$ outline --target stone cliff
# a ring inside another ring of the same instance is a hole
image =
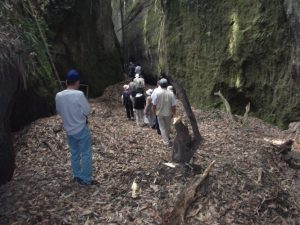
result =
[[[263,0],[245,1],[231,0],[227,1],[207,0],[202,1],[190,0],[150,0],[140,1],[128,0],[124,6],[123,31],[128,46],[127,51],[128,58],[140,61],[148,74],[157,76],[158,72],[165,71],[183,82],[194,105],[203,109],[218,107],[222,105],[219,99],[212,94],[220,89],[230,103],[235,113],[243,113],[246,105],[250,100],[252,114],[281,127],[286,126],[289,122],[300,119],[299,80],[299,20],[299,2],[295,0]],[[113,1],[113,21],[118,22],[119,1]],[[122,32],[118,25],[117,34],[122,42]]]

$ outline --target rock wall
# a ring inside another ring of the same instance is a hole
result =
[[[90,93],[92,97],[99,96],[107,86],[115,83],[123,79],[122,68],[121,54],[118,42],[116,38],[112,21],[112,12],[109,0],[91,0],[81,1],[83,0],[63,1],[58,0],[53,2],[48,6],[47,21],[50,29],[48,37],[51,43],[53,43],[53,52],[55,56],[55,63],[63,81],[65,73],[71,68],[77,68],[82,74],[84,82],[90,86]]]
[[[212,94],[220,89],[232,106],[234,113],[243,113],[246,105],[250,100],[252,114],[282,127],[291,121],[300,120],[299,79],[299,14],[299,2],[295,0],[258,0],[248,1],[230,0],[226,1],[210,0],[164,0],[142,1],[127,0],[125,31],[128,37],[129,56],[133,55],[139,59],[143,59],[144,67],[149,67],[156,75],[161,71],[166,71],[183,82],[194,105],[201,108],[212,108],[222,106],[221,101]],[[113,7],[115,11],[118,7]]]
[[[10,123],[9,119],[13,108],[14,96],[17,90],[19,81],[19,76],[18,78],[19,73],[16,69],[10,66],[6,66],[5,72],[3,69],[0,75],[0,106],[1,104],[0,113],[0,185],[8,181],[12,178],[15,167],[15,152],[14,152],[10,134]]]
[[[20,50],[22,46],[18,38],[14,32],[14,30],[7,26],[0,26],[0,106],[1,104],[0,111],[0,185],[10,180],[13,175],[13,173],[15,166],[15,152],[14,152],[10,134],[10,122],[9,118],[13,109],[14,102],[14,98],[20,84],[21,78],[24,74],[21,68],[24,68],[24,58]],[[4,15],[0,13],[0,20]]]
[[[143,71],[147,79],[151,81],[153,77],[156,77],[160,71],[164,69],[160,63],[164,63],[163,56],[165,48],[162,44],[163,44],[162,40],[164,28],[165,15],[161,7],[161,1],[146,0],[142,1],[135,1],[131,0],[127,1],[112,0],[113,16],[113,21],[115,25],[115,31],[124,51],[124,58],[127,62],[132,61],[136,63],[140,63],[143,67]],[[123,19],[123,30],[122,28],[120,8],[123,9],[124,18]]]
[[[8,181],[12,178],[15,165],[15,153],[13,149],[10,133],[23,127],[38,118],[55,114],[54,99],[55,94],[58,90],[57,80],[53,72],[46,47],[42,40],[37,22],[45,36],[55,65],[60,75],[61,80],[65,80],[65,73],[71,68],[77,68],[83,76],[84,82],[90,86],[89,97],[99,96],[106,86],[117,82],[123,79],[120,49],[115,35],[112,21],[110,0],[91,0],[83,1],[79,0],[53,1],[15,1],[3,0],[0,4],[0,20],[5,22],[0,24],[0,141],[0,185]],[[36,15],[37,21],[33,20]]]

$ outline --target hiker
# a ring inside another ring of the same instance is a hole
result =
[[[135,68],[135,74],[137,74],[141,75],[142,69],[139,63],[138,62]]]
[[[128,68],[128,74],[129,78],[134,78],[135,72],[135,66],[132,61],[131,63],[130,61]]]
[[[131,98],[130,99],[130,94],[131,94],[129,89],[129,85],[124,85],[123,87],[122,100],[123,104],[125,107],[128,120],[134,120],[133,104]]]
[[[163,79],[163,78],[167,80],[168,84],[169,87],[170,85],[170,81],[168,76],[163,72],[161,72],[161,74],[159,76],[159,80]]]
[[[142,90],[144,91],[145,86],[145,82],[143,77],[141,75],[137,74],[136,73],[135,78],[133,81],[135,84],[136,89],[142,91]]]
[[[154,124],[152,125],[152,129],[156,129],[158,135],[161,135],[161,132],[159,126],[158,120],[156,115],[155,114],[154,112],[155,119],[154,117]],[[153,91],[151,95],[151,100],[152,100],[157,97],[156,96],[157,91],[161,89],[159,82],[158,80],[157,82],[157,86]]]
[[[137,91],[134,97],[134,107],[136,114],[136,122],[138,126],[144,126],[144,110],[146,102],[145,97],[143,92],[139,91]]]
[[[167,79],[164,78],[159,81],[160,88],[161,89],[156,91],[156,93],[153,97],[152,102],[153,106],[153,110],[157,117],[164,145],[169,146],[170,146],[170,142],[169,138],[171,126],[171,121],[172,117],[174,117],[176,113],[176,101],[175,96],[171,91],[167,90],[168,83]]]
[[[152,109],[153,106],[152,103],[151,95],[153,91],[152,89],[148,89],[146,92],[147,97],[146,100],[146,105],[144,111],[144,117],[145,117],[144,121],[145,123],[150,125],[152,127],[155,123],[155,116]]]
[[[67,89],[57,93],[55,99],[56,105],[56,109],[57,113],[61,116],[63,123],[64,130],[66,131],[68,144],[70,149],[71,155],[71,162],[73,174],[74,181],[80,184],[85,185],[91,185],[96,183],[92,179],[92,159],[91,138],[91,134],[87,124],[88,115],[90,111],[89,104],[83,92],[78,90],[80,85],[80,78],[79,73],[75,70],[70,70],[67,74],[66,83]]]

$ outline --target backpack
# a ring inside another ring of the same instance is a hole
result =
[[[134,108],[137,109],[144,109],[145,105],[145,96],[141,93],[137,93],[134,98]]]
[[[126,92],[123,92],[123,104],[126,105],[130,104],[131,103],[130,94],[128,91],[124,91]]]

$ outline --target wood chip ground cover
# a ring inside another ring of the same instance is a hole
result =
[[[122,84],[108,88],[102,97],[91,101],[92,113],[89,121],[93,136],[93,147],[94,177],[100,184],[96,186],[84,187],[73,182],[69,154],[64,132],[60,128],[60,118],[55,116],[38,120],[21,131],[14,134],[14,142],[17,153],[16,163],[17,167],[13,180],[0,188],[0,224],[86,224],[161,224],[166,213],[172,209],[179,193],[189,182],[195,174],[201,173],[211,161],[216,160],[216,163],[204,185],[199,188],[196,200],[191,206],[186,216],[188,224],[300,224],[300,172],[290,168],[264,139],[286,139],[287,135],[274,127],[254,118],[249,118],[248,126],[231,125],[225,113],[216,111],[204,112],[195,110],[201,134],[205,140],[200,146],[193,160],[193,164],[198,165],[193,171],[189,166],[172,168],[163,164],[171,161],[171,151],[163,146],[160,138],[150,127],[138,128],[133,121],[128,121],[125,117],[124,109],[119,100]],[[131,198],[131,186],[134,179],[142,190],[138,199]],[[257,182],[260,171],[262,175],[261,182]],[[179,114],[184,114],[180,104]]]

